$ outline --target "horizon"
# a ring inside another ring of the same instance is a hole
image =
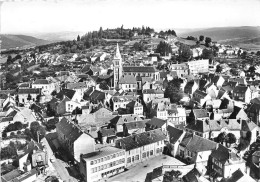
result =
[[[258,8],[260,5],[260,0],[252,0],[245,2],[242,0],[183,0],[185,1],[177,0],[109,0],[76,0],[72,2],[65,0],[57,0],[55,1],[43,1],[21,2],[3,2],[1,9],[1,34],[37,34],[67,32],[78,32],[85,33],[89,31],[97,30],[101,27],[104,29],[116,28],[122,25],[126,28],[148,26],[157,30],[162,30],[171,29],[176,30],[220,28],[223,27],[259,27],[260,12]]]

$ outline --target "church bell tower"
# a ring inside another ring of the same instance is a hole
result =
[[[118,86],[119,79],[121,78],[122,74],[122,58],[120,53],[118,44],[117,43],[116,52],[114,56],[113,62],[114,66],[114,88],[117,88]]]

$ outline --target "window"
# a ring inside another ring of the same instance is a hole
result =
[[[132,156],[132,162],[134,162],[134,156]]]
[[[142,158],[146,158],[146,153],[145,151],[142,155]]]
[[[154,155],[153,154],[153,150],[150,151],[150,156]]]
[[[97,167],[95,167],[94,170],[94,172],[97,172]]]
[[[100,166],[98,166],[98,171],[100,171]]]
[[[107,160],[110,160],[110,156],[107,156]]]
[[[96,162],[98,161],[94,160],[94,164],[98,163]]]
[[[95,163],[92,161],[91,160],[90,165],[93,165]]]
[[[127,159],[127,163],[131,163],[131,157],[128,157]]]
[[[98,159],[98,163],[100,163],[100,159]]]
[[[103,162],[103,158],[101,158],[101,162]]]
[[[159,148],[157,148],[156,151],[156,153],[159,153]]]
[[[139,155],[136,155],[135,158],[135,160],[139,160]]]

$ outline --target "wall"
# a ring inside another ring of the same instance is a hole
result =
[[[74,143],[74,156],[75,160],[79,162],[80,160],[80,154],[84,154],[89,153],[95,151],[95,142],[93,138],[87,134],[85,134],[85,133],[81,135]]]

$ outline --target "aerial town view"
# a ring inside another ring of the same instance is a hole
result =
[[[0,182],[260,182],[260,18],[260,0],[72,0],[0,0],[0,115],[1,173]]]

